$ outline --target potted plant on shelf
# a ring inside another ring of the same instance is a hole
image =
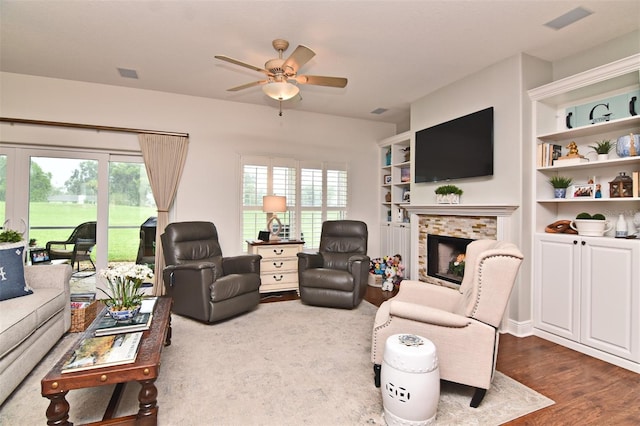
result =
[[[593,149],[598,155],[597,159],[600,161],[607,160],[610,152],[614,149],[615,143],[610,140],[604,139],[605,140],[598,141],[593,145],[588,146]]]
[[[549,179],[549,183],[550,183],[554,189],[554,198],[566,198],[566,190],[572,183],[572,178],[568,177],[560,176],[553,176]]]
[[[435,189],[436,197],[436,202],[439,204],[459,204],[460,198],[464,191],[454,185],[449,184],[447,185],[443,185]]]
[[[153,278],[153,272],[148,266],[137,264],[125,264],[127,265],[112,266],[100,271],[100,275],[108,281],[107,290],[99,288],[108,298],[102,300],[108,307],[110,316],[117,321],[124,321],[132,319],[139,312],[144,293],[141,289],[142,283]]]
[[[605,232],[609,231],[611,227],[603,214],[597,213],[593,215],[586,212],[582,212],[577,215],[575,220],[570,223],[571,228],[578,232],[579,235],[588,236],[603,236]]]

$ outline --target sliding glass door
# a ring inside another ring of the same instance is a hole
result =
[[[106,267],[109,262],[135,262],[138,256],[140,241],[140,226],[148,219],[155,216],[155,206],[141,156],[115,156],[108,153],[25,148],[17,146],[0,149],[0,218],[7,227],[23,232],[37,247],[45,247],[48,241],[65,241],[79,225],[88,222],[96,222],[96,245],[90,256],[98,269]],[[86,267],[93,267],[89,262]]]

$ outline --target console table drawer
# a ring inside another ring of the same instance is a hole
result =
[[[274,259],[263,259],[261,263],[261,272],[267,273],[278,272],[278,273],[296,271],[297,269],[297,258],[278,258]]]
[[[256,254],[262,255],[263,259],[268,259],[270,260],[278,258],[282,258],[291,257],[296,258],[299,251],[301,251],[299,245],[270,245],[272,246],[257,247]]]
[[[290,283],[297,285],[298,278],[297,271],[291,271],[287,272],[279,272],[267,273],[261,274],[261,281],[263,285]]]

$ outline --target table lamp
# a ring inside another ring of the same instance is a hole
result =
[[[270,233],[269,240],[280,240],[279,234],[283,231],[283,226],[276,213],[281,212],[286,212],[286,196],[279,196],[271,195],[269,196],[263,196],[263,205],[262,210],[267,213],[267,229]]]

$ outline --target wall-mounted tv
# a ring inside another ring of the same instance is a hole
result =
[[[444,181],[449,180],[493,175],[493,106],[416,132],[415,139],[415,183]]]

